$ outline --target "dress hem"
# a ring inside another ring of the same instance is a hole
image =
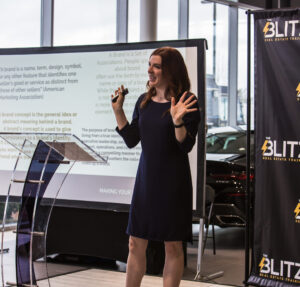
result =
[[[193,242],[192,238],[188,239],[162,239],[150,237],[145,236],[137,235],[133,233],[131,233],[127,231],[126,232],[127,235],[143,239],[151,241],[164,242],[171,242],[175,241],[188,242],[193,243]]]

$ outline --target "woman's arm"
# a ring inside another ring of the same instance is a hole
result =
[[[125,127],[128,121],[125,114],[123,109],[124,97],[122,93],[122,92],[124,89],[123,84],[122,86],[118,88],[119,89],[115,91],[115,96],[119,96],[117,100],[114,102],[112,102],[112,106],[115,116],[117,123],[118,129],[121,130]],[[111,96],[112,100],[114,97],[112,94]]]
[[[170,111],[172,118],[175,130],[175,136],[178,142],[181,143],[186,139],[187,135],[187,130],[184,124],[183,117],[187,114],[189,113],[198,111],[197,107],[196,109],[191,107],[196,104],[197,100],[194,95],[192,95],[186,99],[187,93],[186,91],[181,97],[177,103],[176,105],[175,103],[175,99],[173,96],[171,99],[171,107]]]
[[[125,90],[123,86],[122,86],[116,91],[115,92],[115,96],[119,95],[116,101],[112,101],[112,106],[115,116],[117,122],[117,126],[116,130],[123,139],[125,143],[129,148],[133,148],[134,147],[139,143],[140,139],[138,123],[139,117],[139,99],[137,102],[134,109],[131,123],[129,124],[123,109],[124,98],[124,94],[121,93]],[[114,98],[113,94],[112,96],[112,100]]]

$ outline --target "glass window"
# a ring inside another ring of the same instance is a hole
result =
[[[157,39],[160,40],[167,40],[178,39],[178,1],[170,0],[158,0],[158,4],[157,25]]]
[[[229,16],[228,6],[222,5],[216,5],[216,62],[216,81],[219,86],[227,86],[228,84],[228,28],[228,20],[229,22],[228,14]]]
[[[128,15],[128,42],[138,42],[140,39],[140,0],[129,0]]]
[[[27,47],[35,47],[40,46],[40,30],[41,8],[41,0],[8,0],[0,2],[0,48]]]
[[[230,154],[245,154],[246,150],[246,134],[245,132],[237,133],[239,132],[228,133],[224,132],[224,133],[215,134],[207,136],[207,141],[206,145],[207,149],[207,153],[216,153],[223,154],[221,153]]]
[[[215,64],[215,78],[216,84],[218,88],[219,98],[218,104],[219,108],[218,110],[219,114],[219,125],[224,126],[228,124],[228,61],[228,26],[229,16],[228,6],[222,5],[216,5],[216,31],[215,35],[216,39]]]
[[[207,121],[208,127],[219,126],[223,126],[227,124],[228,120],[228,20],[228,7],[224,5],[208,2],[204,2],[196,0],[190,0],[189,38],[206,38],[208,45],[208,49],[206,52],[206,76],[207,116]]]
[[[247,37],[248,37],[247,33],[248,28],[247,27],[247,15],[245,10],[239,8],[238,21],[238,91],[237,114],[237,125],[243,125],[247,123],[247,63]],[[251,117],[252,121],[252,128],[254,121],[253,117],[254,115],[254,104],[253,100],[254,96],[254,75],[253,62],[254,64],[253,48],[251,51],[251,58],[252,62],[251,67],[252,68],[251,73],[252,73],[251,78],[251,109],[252,113]],[[253,25],[253,21],[251,21],[252,26],[251,27],[251,33],[252,31],[251,39],[252,44],[253,42],[253,31],[254,27]]]
[[[196,0],[190,0],[189,9],[189,38],[203,38],[207,39],[208,49],[206,52],[206,74],[213,74],[213,49],[214,25],[213,18],[214,8],[214,4],[208,2],[202,3],[202,1]]]
[[[110,43],[116,42],[116,0],[111,1],[103,0],[60,0],[55,2],[54,15],[54,46],[67,45],[97,44]]]
[[[247,60],[247,16],[245,10],[239,9],[238,18],[238,92],[237,115],[237,124],[246,124],[247,118]]]

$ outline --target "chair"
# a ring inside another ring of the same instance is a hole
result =
[[[213,252],[214,256],[216,254],[215,235],[214,223],[211,224],[211,220],[213,215],[214,202],[215,196],[215,192],[213,188],[211,186],[207,185],[206,186],[205,206],[206,211],[205,224],[206,230],[204,238],[203,247],[203,253],[205,248],[207,239],[208,238],[209,226],[212,225],[212,237],[210,237],[213,241]]]

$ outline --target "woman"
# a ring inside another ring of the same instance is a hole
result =
[[[124,100],[122,93],[123,86],[115,92],[115,96],[119,96],[116,102],[112,102],[112,106],[117,122],[117,131],[123,138],[126,144],[130,148],[134,147],[141,141],[142,150],[130,209],[127,231],[129,235],[129,253],[127,265],[126,287],[132,287],[139,286],[146,269],[146,251],[148,240],[163,241],[165,245],[165,262],[163,274],[164,287],[179,286],[184,267],[184,257],[182,245],[182,241],[192,241],[192,184],[189,163],[187,154],[194,145],[200,119],[200,114],[195,96],[189,92],[190,88],[190,82],[185,64],[181,55],[176,49],[169,47],[163,47],[155,50],[150,56],[148,70],[149,79],[147,84],[148,92],[140,96],[135,106],[131,123],[129,124],[122,107]]]

